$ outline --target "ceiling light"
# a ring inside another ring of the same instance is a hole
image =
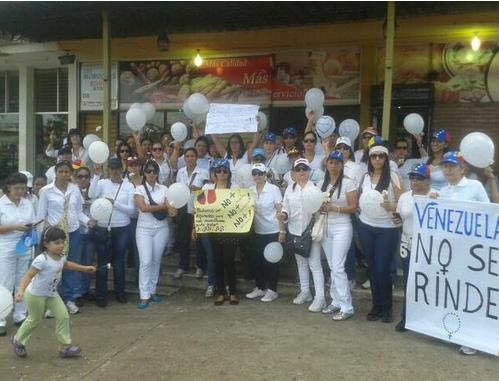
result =
[[[200,67],[202,65],[203,61],[202,57],[200,56],[199,49],[197,50],[197,54],[195,58],[194,57],[194,62],[195,66]]]
[[[476,52],[477,51],[480,49],[481,42],[479,38],[478,37],[478,33],[475,33],[473,38],[471,42],[471,46],[472,50]]]

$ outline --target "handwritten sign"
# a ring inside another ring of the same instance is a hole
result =
[[[257,132],[257,121],[256,117],[258,112],[259,106],[255,105],[231,104],[221,104],[211,103],[206,120],[206,126],[205,133],[208,134],[244,133],[252,133]]]
[[[484,203],[421,198],[416,198],[414,210],[414,232],[412,242],[410,268],[407,289],[407,315],[406,328],[451,342],[499,356],[499,205]]]
[[[252,193],[247,189],[222,189],[216,190],[202,190],[195,193],[195,199],[194,203],[195,213],[195,227],[197,233],[245,233],[249,231],[251,227],[254,215],[254,199]]]
[[[102,64],[86,63],[82,63],[80,71],[80,109],[85,111],[102,110],[103,108],[103,93],[104,85],[102,68]],[[113,109],[117,109],[118,105],[117,98],[117,64],[113,64],[111,68],[111,104]]]

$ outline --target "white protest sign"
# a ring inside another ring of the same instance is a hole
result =
[[[215,103],[210,105],[206,120],[205,134],[216,134],[239,133],[253,133],[257,132],[257,125],[258,125],[256,117],[258,112],[259,106],[255,105],[227,104],[217,104]]]
[[[499,205],[484,203],[422,198],[416,198],[414,210],[414,225],[407,293],[407,305],[406,328],[454,343],[499,356]]]

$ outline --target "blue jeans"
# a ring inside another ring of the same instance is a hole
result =
[[[404,289],[404,297],[403,306],[401,314],[401,318],[405,321],[406,313],[406,309],[407,283],[409,274],[410,256],[410,252],[406,258],[401,258],[403,271]]]
[[[111,232],[108,233],[106,228],[96,226],[94,229],[100,230],[99,239],[95,239],[95,243],[97,256],[96,291],[96,299],[107,300],[107,281],[108,273],[107,264],[111,262],[113,270],[114,291],[116,296],[124,295],[125,279],[125,253],[130,241],[130,225],[122,227],[117,227],[111,228]]]
[[[205,234],[200,234],[199,237],[200,243],[202,246],[207,257],[207,265],[208,281],[208,285],[212,286],[216,286],[215,260],[212,245],[209,236]]]
[[[180,210],[177,219],[178,228],[176,237],[178,245],[179,253],[179,268],[187,272],[189,270],[190,256],[190,248],[191,236],[193,224],[193,214],[189,214],[186,210]]]
[[[81,264],[87,266],[92,265],[94,256],[95,248],[93,240],[91,238],[90,234],[80,234],[81,241],[80,248],[81,252],[80,253]],[[88,274],[81,273],[81,288],[79,294],[83,296],[89,292],[91,276]]]
[[[60,289],[61,291],[62,297],[65,303],[69,301],[74,301],[76,298],[81,296],[80,292],[81,286],[81,273],[75,271],[69,270],[63,270],[61,285]],[[69,247],[68,251],[67,260],[73,262],[80,264],[81,263],[80,252],[80,233],[78,229],[76,231],[69,233]]]
[[[380,228],[371,226],[359,221],[358,228],[359,238],[366,257],[369,268],[369,278],[371,285],[372,302],[373,306],[392,308],[392,287],[393,281],[391,272],[396,248],[399,243],[400,229],[396,227],[392,228]]]

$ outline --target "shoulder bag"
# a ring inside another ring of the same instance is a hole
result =
[[[156,211],[151,213],[157,220],[163,220],[167,218],[167,212],[159,211]],[[158,205],[152,198],[147,186],[146,182],[144,182],[144,187],[149,200],[149,204],[152,205]]]

